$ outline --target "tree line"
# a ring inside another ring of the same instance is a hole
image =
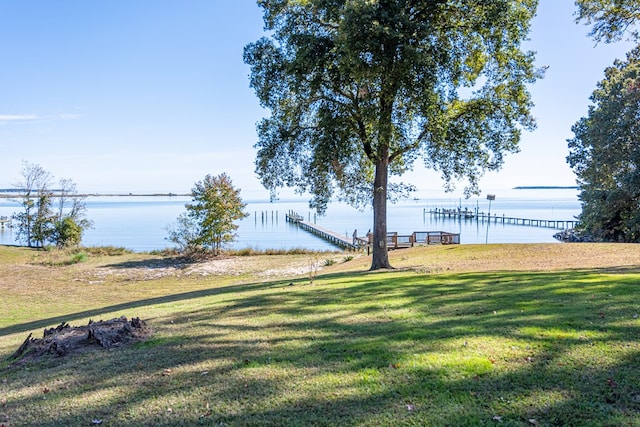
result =
[[[86,217],[86,205],[84,201],[85,197],[78,194],[75,183],[69,179],[62,178],[54,185],[54,177],[40,165],[27,162],[23,162],[20,180],[14,185],[16,192],[19,196],[14,199],[21,205],[22,210],[11,217],[17,222],[17,231],[16,240],[22,241],[29,247],[44,247],[48,245],[53,245],[57,247],[65,247],[79,245],[84,231],[93,224]]]
[[[17,228],[16,240],[23,242],[26,246],[40,248],[51,245],[61,248],[80,245],[83,233],[94,224],[87,217],[86,196],[78,194],[74,181],[63,178],[56,182],[51,174],[38,164],[23,162],[20,179],[14,184],[15,200],[23,209],[12,216]],[[203,180],[196,183],[191,191],[192,199],[185,207],[186,211],[178,217],[175,224],[169,228],[168,240],[176,244],[178,252],[194,258],[210,253],[217,255],[222,251],[225,244],[235,240],[237,227],[236,221],[249,215],[243,211],[246,206],[240,196],[240,190],[234,187],[230,178],[223,173],[217,176],[207,175]]]

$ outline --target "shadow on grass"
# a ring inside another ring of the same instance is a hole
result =
[[[26,332],[47,327],[51,325],[56,325],[64,321],[70,323],[75,320],[101,316],[106,314],[154,305],[182,301],[186,301],[211,296],[237,292],[245,292],[252,289],[268,288],[274,284],[264,283],[252,284],[233,285],[167,295],[165,296],[143,299],[74,313],[41,319],[0,328],[0,337],[17,333]]]
[[[640,408],[638,326],[633,320],[637,310],[638,277],[585,271],[552,273],[491,273],[424,276],[406,272],[398,274],[338,274],[317,277],[316,285],[271,283],[239,285],[141,300],[74,314],[75,319],[154,304],[226,295],[225,301],[182,311],[178,319],[155,319],[163,333],[134,348],[83,355],[73,362],[49,361],[11,375],[12,387],[26,391],[9,399],[6,408],[18,420],[39,419],[38,425],[78,425],[96,418],[115,425],[421,425],[446,426],[509,425],[514,426],[537,425],[568,426],[639,425]],[[63,317],[41,320],[48,325]],[[64,402],[83,402],[71,407]]]
[[[189,265],[193,264],[195,262],[185,257],[163,257],[161,258],[153,258],[109,264],[105,265],[105,267],[119,269],[147,268],[151,269],[170,268],[182,269]]]

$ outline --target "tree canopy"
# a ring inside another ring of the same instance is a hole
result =
[[[590,35],[597,41],[611,42],[621,40],[626,35],[633,39],[638,40],[640,35],[635,27],[640,19],[640,0],[576,0],[575,3],[577,7],[577,21],[582,21],[589,25],[593,25]]]
[[[264,11],[265,29],[271,34],[245,47],[245,62],[251,66],[251,83],[261,103],[272,114],[258,124],[256,171],[263,184],[275,195],[279,187],[289,186],[314,195],[310,204],[322,213],[331,199],[336,197],[359,207],[373,202],[374,241],[372,269],[390,267],[387,253],[386,200],[409,189],[410,185],[390,183],[389,174],[400,175],[413,167],[418,157],[430,168],[440,172],[446,189],[451,190],[457,181],[466,181],[465,194],[479,194],[478,182],[484,171],[500,169],[505,153],[516,152],[522,129],[534,129],[534,122],[529,112],[532,105],[526,86],[540,76],[533,65],[534,55],[521,49],[537,6],[537,0],[310,0],[258,0]]]
[[[640,242],[640,46],[627,54],[626,61],[617,60],[612,67],[606,69],[604,78],[597,86],[590,99],[594,103],[589,108],[588,116],[582,118],[573,126],[574,138],[568,141],[570,153],[567,160],[577,176],[581,189],[580,198],[582,205],[578,228],[598,239],[610,241]]]

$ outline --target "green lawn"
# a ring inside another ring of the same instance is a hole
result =
[[[111,426],[207,425],[212,426],[640,426],[640,275],[635,268],[569,269],[546,271],[498,271],[470,272],[430,272],[418,268],[373,273],[347,267],[358,259],[321,270],[311,285],[307,275],[266,280],[250,275],[170,276],[153,279],[108,278],[96,285],[82,280],[91,266],[35,267],[38,271],[56,270],[52,282],[25,280],[24,290],[5,293],[2,310],[12,315],[0,319],[0,425],[11,426]],[[74,325],[122,315],[143,317],[156,331],[150,339],[131,347],[49,359],[9,369],[6,359],[30,332],[38,333],[65,320]],[[400,255],[406,264],[412,256],[424,257],[429,248]],[[475,248],[455,248],[461,254]]]

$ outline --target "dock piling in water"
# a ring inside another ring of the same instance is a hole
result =
[[[6,216],[0,216],[0,228],[5,228],[5,226],[9,228],[11,228],[12,227],[11,218]]]

